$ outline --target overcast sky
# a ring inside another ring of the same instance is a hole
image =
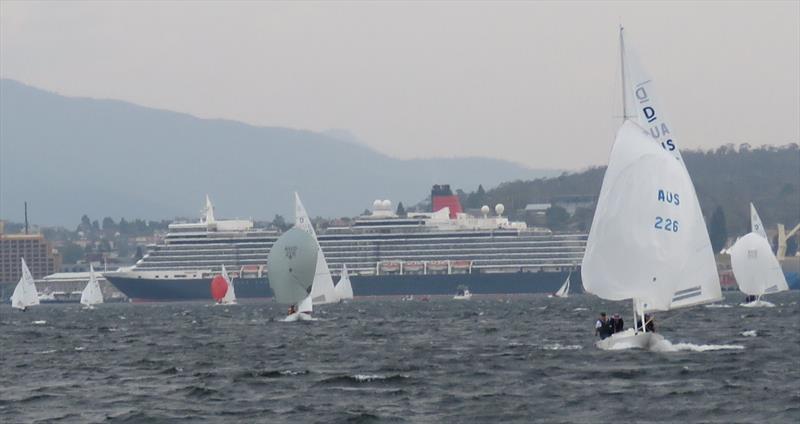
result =
[[[134,2],[35,3],[0,1],[0,75],[66,95],[111,98],[213,118],[227,118],[265,126],[282,126],[314,130],[346,129],[377,150],[400,158],[425,157],[485,156],[511,160],[533,167],[577,168],[605,163],[620,116],[618,26],[621,21],[626,27],[627,41],[637,47],[643,63],[657,83],[662,107],[672,122],[672,129],[682,147],[713,147],[724,143],[781,144],[800,141],[800,2],[690,2],[656,3],[610,2],[414,3]]]

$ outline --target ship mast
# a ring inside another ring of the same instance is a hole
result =
[[[621,67],[621,75],[622,97],[622,103],[623,115],[622,113],[623,122],[628,118],[627,113],[627,95],[625,74],[624,47],[624,43],[623,32],[624,28],[621,24],[619,27],[620,59]]]

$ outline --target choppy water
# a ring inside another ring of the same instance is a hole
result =
[[[588,295],[555,300],[535,295],[505,299],[475,297],[471,302],[436,299],[431,301],[365,300],[317,308],[319,321],[307,323],[278,323],[285,309],[272,303],[213,308],[204,304],[106,305],[88,312],[75,305],[42,305],[22,314],[0,306],[0,423],[49,421],[66,422],[431,422],[799,422],[800,413],[800,292],[769,296],[777,308],[761,309],[700,307],[656,316],[660,332],[673,343],[674,352],[602,352],[593,347],[593,323],[598,310],[628,314],[629,305],[604,302]],[[736,304],[742,296],[728,293],[728,304]]]

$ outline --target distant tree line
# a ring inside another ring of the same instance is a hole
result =
[[[757,148],[745,143],[738,146],[727,144],[711,150],[684,150],[682,154],[693,181],[706,221],[715,251],[719,252],[729,238],[745,234],[750,231],[749,203],[754,203],[764,223],[774,233],[776,223],[783,223],[790,228],[800,222],[800,149],[796,143],[779,146],[764,145]],[[570,195],[581,196],[598,196],[606,167],[592,167],[580,172],[564,173],[557,177],[524,181],[520,180],[503,183],[493,189],[485,190],[480,186],[473,192],[456,191],[466,208],[479,208],[483,205],[505,204],[508,216],[520,220],[531,219],[524,212],[525,205],[532,203],[551,203],[560,196]],[[550,227],[560,230],[589,231],[594,213],[594,206],[587,208],[578,208],[571,216],[556,205],[545,213]],[[796,245],[796,240],[789,240],[790,250]]]

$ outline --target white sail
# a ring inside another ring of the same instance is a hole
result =
[[[560,288],[555,294],[556,297],[568,297],[570,284],[570,279],[571,273],[566,279],[562,286]]]
[[[94,270],[92,265],[90,265],[90,276],[86,286],[83,291],[81,296],[80,303],[87,306],[91,306],[96,304],[100,304],[104,301],[102,292],[98,282],[95,275]]]
[[[740,290],[746,294],[758,296],[788,290],[788,285],[783,272],[777,259],[773,253],[768,240],[754,231],[737,240],[730,250],[732,269]]]
[[[225,304],[236,304],[236,297],[235,293],[234,286],[228,274],[223,263],[221,273],[227,284],[227,289],[226,293],[221,300],[220,303]]]
[[[583,283],[586,290],[608,300],[635,299],[644,310],[664,310],[720,299],[721,295],[713,254],[709,257],[704,253],[710,252],[710,244],[699,204],[696,198],[691,180],[684,166],[664,149],[652,142],[649,135],[634,122],[626,120],[618,132],[611,154],[586,247],[582,270]],[[682,292],[686,286],[691,286],[691,291]],[[684,298],[683,294],[689,294],[691,302]]]
[[[683,163],[682,157],[670,125],[657,101],[657,91],[653,81],[640,63],[638,56],[632,46],[625,42],[623,32],[621,28],[620,39],[622,54],[624,107],[626,118],[634,121],[668,152]]]
[[[295,226],[305,231],[310,234],[316,239],[316,234],[312,223],[300,199],[299,194],[295,191]]]
[[[307,313],[309,314],[313,312],[313,301],[311,296],[308,296],[296,305],[298,314],[299,313]]]
[[[206,204],[204,208],[204,222],[210,224],[215,222],[214,212],[214,208],[209,196],[206,193]]]
[[[298,228],[292,228],[281,235],[271,248],[267,260],[269,285],[273,293],[274,299],[279,303],[287,305],[295,305],[309,297],[314,277],[314,270],[318,253],[318,246],[311,235]]]
[[[754,203],[750,203],[751,227],[751,231],[759,235],[768,240],[769,240],[765,231],[765,229],[759,216],[753,204]]]
[[[317,263],[313,285],[312,286],[311,297],[314,304],[324,304],[338,301],[336,297],[333,280],[325,257],[320,247],[317,257]],[[309,233],[319,245],[314,228],[304,207],[299,197],[298,193],[295,192],[295,226]]]
[[[353,299],[353,292],[346,265],[343,265],[341,277],[338,283],[335,287],[335,291],[336,297],[338,301]]]
[[[22,275],[11,297],[11,303],[13,308],[22,309],[39,304],[38,292],[36,288],[34,279],[31,274],[23,257],[21,259]]]
[[[664,110],[658,103],[655,84],[641,64],[638,56],[630,44],[624,41],[624,29],[620,28],[623,76],[623,88],[626,118],[631,119],[647,132],[656,143],[678,160],[685,167],[678,144],[674,136],[673,129],[665,115]],[[696,234],[692,245],[694,250],[686,265],[687,274],[699,276],[697,280],[689,279],[681,280],[675,289],[670,308],[674,309],[712,301],[713,298],[722,298],[714,255],[702,215],[693,216],[695,226],[703,225],[704,230]],[[690,180],[690,190],[683,195],[684,200],[691,199],[693,203],[699,204],[694,187]]]

